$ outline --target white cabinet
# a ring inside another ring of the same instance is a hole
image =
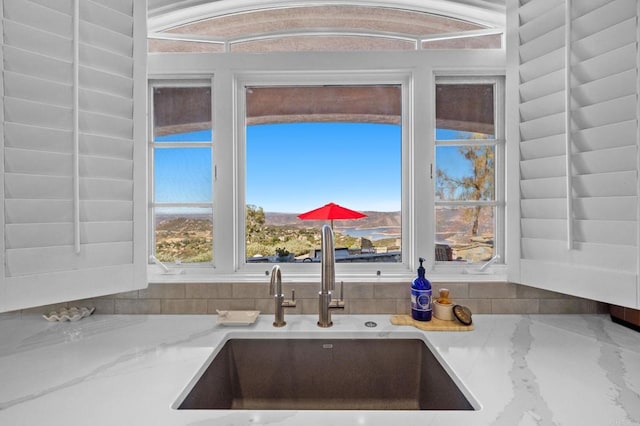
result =
[[[510,278],[516,282],[629,307],[640,307],[638,283],[638,32],[636,0],[508,0],[510,96],[512,116],[511,141],[519,140],[518,163],[519,186],[509,194],[519,203],[509,206],[519,211],[519,238],[511,243],[518,255],[512,261]]]
[[[2,227],[3,231],[0,272],[0,312],[9,310],[130,290],[146,286],[146,120],[146,3],[132,0],[81,0],[62,2],[3,0],[1,21],[3,78],[0,82],[3,103],[0,138],[2,145]]]

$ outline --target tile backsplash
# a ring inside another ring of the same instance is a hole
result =
[[[214,314],[217,310],[259,310],[264,313],[274,313],[274,302],[268,291],[268,283],[201,283],[152,284],[146,289],[28,309],[21,311],[27,313],[44,313],[67,306],[94,306],[97,314]],[[608,313],[610,308],[607,304],[516,284],[502,282],[444,283],[433,282],[434,296],[442,287],[450,289],[450,296],[455,303],[468,306],[475,314],[575,314]],[[410,312],[409,299],[409,285],[398,283],[364,283],[344,283],[344,297],[346,305],[345,311],[335,310],[332,314],[406,314]],[[318,312],[318,285],[313,283],[284,283],[285,297],[289,299],[294,288],[297,302],[297,308],[288,308],[284,314],[314,314]]]

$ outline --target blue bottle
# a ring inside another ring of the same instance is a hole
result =
[[[418,269],[418,276],[413,281],[411,287],[411,310],[412,318],[419,321],[430,321],[432,317],[432,307],[431,303],[432,297],[432,290],[430,281],[425,276],[425,269],[422,264],[426,260],[423,258],[419,258],[420,265]]]

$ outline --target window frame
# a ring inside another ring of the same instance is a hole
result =
[[[411,177],[403,188],[409,195],[403,218],[403,226],[410,226],[409,236],[403,243],[404,268],[393,271],[376,268],[376,264],[367,264],[364,273],[339,271],[339,279],[348,282],[408,282],[414,277],[419,257],[425,257],[429,277],[440,282],[507,281],[506,265],[493,265],[488,274],[468,274],[466,270],[480,265],[435,265],[434,222],[433,204],[434,192],[429,172],[433,159],[434,122],[431,118],[435,100],[435,78],[441,76],[503,78],[506,74],[506,52],[498,49],[477,51],[471,50],[403,52],[315,52],[211,55],[195,53],[167,54],[152,54],[148,60],[148,78],[152,80],[185,80],[201,78],[213,78],[215,130],[214,161],[215,168],[214,223],[225,225],[215,227],[214,243],[215,263],[212,267],[184,267],[185,275],[164,275],[156,265],[149,265],[148,272],[151,282],[258,282],[262,283],[269,272],[271,264],[262,264],[262,269],[251,272],[238,269],[238,238],[234,233],[245,216],[238,217],[236,154],[234,142],[237,138],[237,82],[241,77],[257,75],[274,76],[308,75],[325,76],[338,73],[352,76],[352,81],[361,82],[359,75],[405,72],[410,75],[411,91],[406,95],[410,109],[405,115],[410,124],[403,126],[403,132],[410,141],[403,163]],[[311,263],[309,270],[299,273],[283,265],[285,280],[302,283],[317,283],[320,268]],[[503,232],[517,230],[517,218],[510,215],[508,226]],[[508,263],[509,248],[505,246],[505,259]],[[509,167],[510,174],[518,167],[517,163]],[[284,80],[282,84],[290,84],[290,80]]]
[[[212,211],[211,219],[214,224],[215,170],[214,159],[215,137],[214,130],[215,126],[213,77],[200,76],[192,78],[186,78],[186,76],[176,76],[176,78],[148,79],[148,202],[148,237],[149,263],[153,263],[150,256],[155,256],[156,236],[156,208],[163,208],[182,207],[189,208],[208,208]],[[211,90],[211,109],[212,137],[210,141],[191,142],[156,142],[154,128],[154,89],[163,87],[172,88],[207,87]],[[180,149],[182,148],[207,148],[211,149],[212,178],[211,187],[212,197],[210,202],[172,203],[155,202],[155,149]],[[215,244],[212,237],[212,262],[182,263],[179,267],[195,268],[205,266],[209,268],[215,264]],[[170,265],[176,263],[164,262]]]
[[[457,75],[450,73],[435,73],[434,78],[434,93],[438,84],[490,84],[494,86],[494,118],[495,138],[481,140],[466,139],[450,140],[437,140],[435,135],[436,123],[436,112],[435,95],[433,99],[432,117],[433,123],[433,171],[434,175],[432,185],[435,185],[435,178],[436,162],[435,149],[440,146],[488,145],[495,146],[495,156],[494,160],[495,174],[494,201],[476,201],[470,200],[464,201],[442,200],[433,199],[434,211],[437,206],[457,206],[461,207],[482,206],[490,206],[495,208],[494,229],[494,241],[493,256],[499,256],[496,260],[496,264],[505,264],[506,212],[506,133],[505,110],[505,76],[487,76],[479,74]],[[460,269],[461,265],[457,265],[449,261],[434,261],[434,269],[446,271]],[[434,216],[433,231],[433,238],[435,244],[436,224]],[[464,261],[462,264],[468,266]]]

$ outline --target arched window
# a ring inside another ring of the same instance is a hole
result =
[[[149,52],[204,52],[213,53],[236,52],[289,52],[312,51],[373,51],[439,49],[490,49],[502,47],[502,28],[422,11],[388,7],[358,5],[333,4],[323,5],[262,8],[258,10],[244,10],[195,19],[177,24],[167,24],[149,34]]]

